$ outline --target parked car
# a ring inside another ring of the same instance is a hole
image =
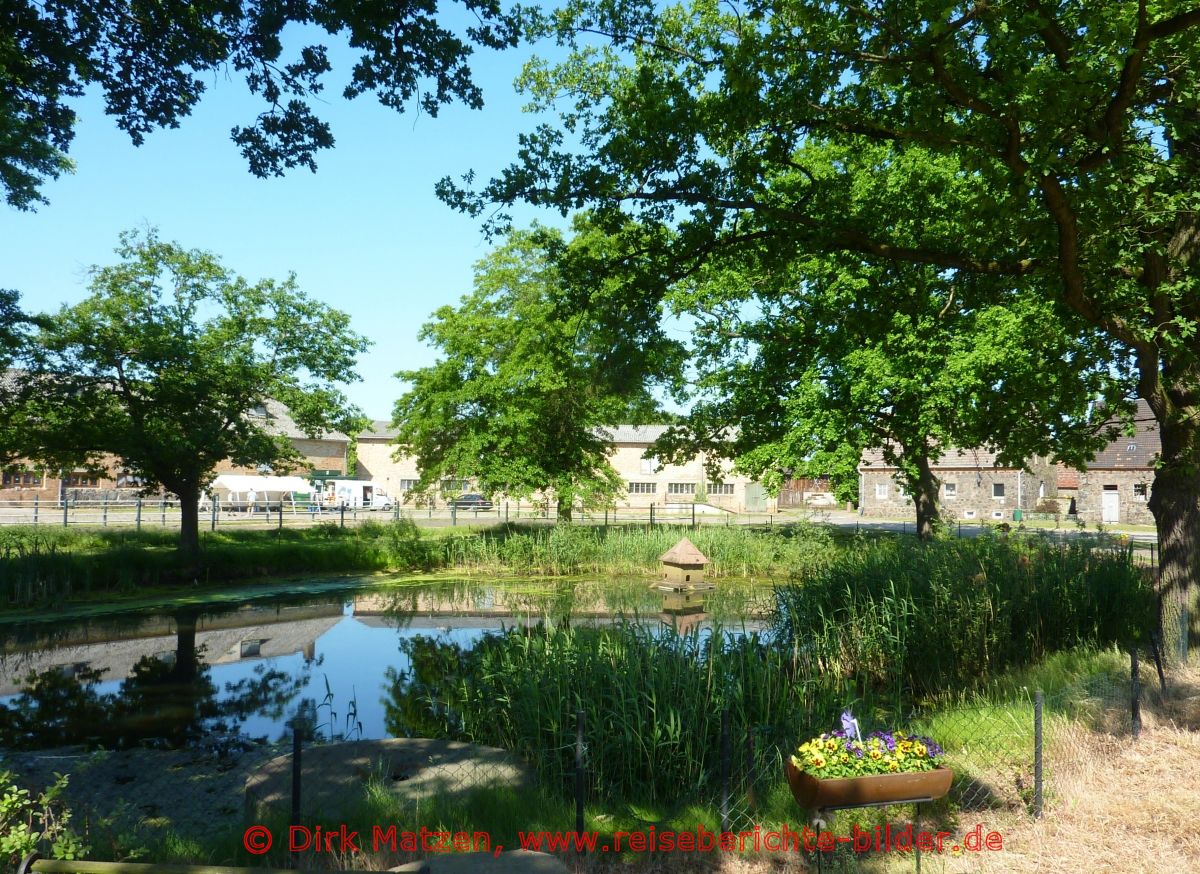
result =
[[[459,510],[467,510],[484,511],[493,509],[493,503],[482,495],[473,493],[471,494],[465,494],[449,501],[449,505]]]

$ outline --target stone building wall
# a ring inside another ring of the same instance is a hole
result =
[[[1043,460],[1031,464],[1033,472],[1004,468],[973,469],[969,468],[936,469],[934,473],[940,483],[939,488],[943,518],[949,520],[978,521],[1012,521],[1014,509],[1033,511],[1041,498],[1052,497],[1057,493],[1056,476],[1052,466]],[[897,480],[895,468],[870,467],[861,469],[860,507],[864,516],[877,517],[907,518],[915,514],[912,498],[904,493]],[[997,495],[998,487],[1002,487],[1003,495]]]
[[[1103,495],[1105,491],[1115,491],[1118,495],[1117,503],[1118,517],[1103,524],[1123,524],[1154,525],[1154,519],[1148,508],[1148,500],[1152,490],[1154,471],[1149,469],[1132,470],[1096,469],[1092,468],[1080,473],[1076,505],[1078,518],[1092,524],[1103,522]],[[1105,489],[1114,485],[1116,489]]]

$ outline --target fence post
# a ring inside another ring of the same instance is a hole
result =
[[[1043,810],[1043,708],[1044,701],[1042,689],[1038,689],[1035,694],[1034,709],[1034,788],[1033,813],[1035,818],[1041,818]]]
[[[342,503],[339,508],[340,512],[340,527],[345,528],[345,505],[346,504]]]
[[[1139,661],[1136,644],[1130,649],[1131,681],[1131,709],[1132,735],[1135,740],[1140,736],[1141,726]]]
[[[654,504],[651,502],[650,509],[650,527],[653,527],[655,522]]]
[[[457,505],[455,502],[451,502],[450,509],[451,507],[451,516],[452,526],[456,526],[457,523],[456,518]]]
[[[166,527],[166,501],[165,494],[160,497],[160,523],[162,527]]]
[[[721,718],[721,733],[720,766],[721,793],[720,810],[721,832],[729,832],[730,771],[731,760],[730,737],[730,712],[727,708],[722,711]]]
[[[576,712],[577,724],[577,731],[575,751],[575,801],[576,807],[575,828],[577,836],[584,832],[584,753],[585,711],[581,709]]]
[[[62,502],[63,508],[63,526],[64,528],[68,527],[69,521],[69,501],[64,491]]]
[[[33,519],[33,523],[35,526],[38,524],[39,514],[39,496],[35,494],[34,498]]]
[[[108,499],[103,497],[102,502],[102,525],[106,527],[108,519]]]
[[[135,519],[136,531],[140,533],[142,525],[142,515],[143,501],[140,495],[136,498]]]
[[[296,826],[300,825],[301,808],[302,768],[301,718],[297,715],[293,720],[293,751],[291,794],[291,825]],[[293,852],[293,867],[295,867],[296,854]]]
[[[695,505],[694,501],[691,505],[691,526],[694,531],[696,527],[696,514]]]
[[[210,530],[215,532],[217,525],[218,512],[217,505],[218,498],[215,493],[211,495],[210,506]]]
[[[284,510],[282,498],[281,498],[279,506],[279,510],[278,531],[282,531],[284,520]]]

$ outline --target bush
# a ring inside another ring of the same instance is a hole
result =
[[[88,853],[89,848],[70,828],[71,814],[61,801],[69,778],[58,773],[54,784],[36,796],[17,785],[11,772],[0,770],[0,861],[6,870],[14,870],[23,858],[34,851],[45,853],[55,859],[73,860],[81,858]]]

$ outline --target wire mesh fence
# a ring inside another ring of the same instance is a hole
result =
[[[536,790],[551,806],[537,824],[564,834],[596,829],[596,811],[641,810],[643,827],[689,816],[715,833],[752,834],[789,825],[799,828],[830,817],[822,811],[802,811],[790,796],[783,765],[800,739],[771,726],[738,724],[736,707],[721,712],[719,748],[683,750],[687,755],[704,756],[705,769],[696,782],[679,786],[669,805],[648,805],[629,798],[627,788],[610,786],[592,758],[592,747],[609,728],[602,719],[570,711],[554,715],[555,735],[561,742],[522,757],[498,751],[464,757],[455,746],[405,762],[377,762],[370,773],[396,797],[403,797],[412,824],[435,813],[469,826],[480,794],[514,800]],[[944,750],[944,764],[955,772],[948,797],[919,814],[937,821],[978,821],[996,813],[1011,817],[1054,816],[1087,788],[1089,779],[1109,756],[1137,740],[1140,702],[1160,683],[1153,660],[1134,657],[1128,675],[1101,674],[1051,692],[1021,691],[980,701],[925,708],[908,713],[904,728],[936,739]],[[655,753],[647,744],[628,745],[628,768],[643,767],[645,757]],[[857,871],[858,853],[846,852],[843,865]],[[911,822],[911,808],[884,814]]]

